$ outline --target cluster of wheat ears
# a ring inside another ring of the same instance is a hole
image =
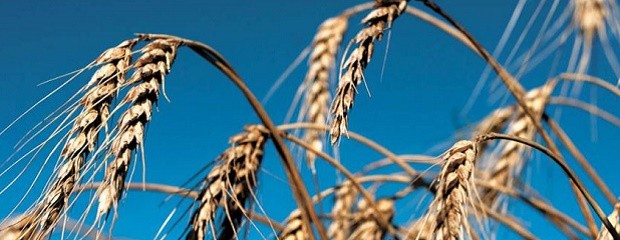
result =
[[[59,162],[45,189],[27,212],[6,217],[0,225],[0,239],[46,239],[54,232],[75,232],[76,237],[106,238],[103,229],[107,220],[116,217],[121,198],[132,196],[127,191],[133,189],[163,192],[192,199],[194,206],[185,213],[189,222],[179,222],[187,239],[231,239],[248,238],[247,228],[271,229],[263,238],[289,239],[496,239],[496,229],[506,229],[525,239],[537,239],[526,222],[513,217],[507,205],[519,202],[539,212],[567,238],[620,239],[620,202],[553,117],[545,109],[550,104],[564,104],[582,108],[594,115],[618,125],[615,117],[596,106],[556,93],[560,83],[577,88],[586,83],[620,96],[614,81],[606,81],[587,74],[593,44],[598,40],[606,46],[608,33],[619,33],[618,9],[614,0],[571,0],[568,5],[571,31],[563,32],[577,35],[575,58],[568,72],[550,78],[537,88],[525,89],[518,79],[520,73],[512,74],[449,14],[432,1],[379,0],[348,8],[340,14],[326,20],[319,26],[311,45],[307,73],[301,87],[303,93],[298,122],[276,126],[261,104],[229,63],[214,49],[199,42],[163,34],[140,34],[105,51],[86,68],[97,68],[89,82],[61,109],[68,116],[53,134],[66,134],[53,150],[60,152]],[[364,73],[373,56],[375,47],[389,31],[398,31],[398,20],[405,17],[416,17],[449,34],[482,58],[497,75],[515,101],[491,112],[437,157],[397,155],[380,145],[348,129],[348,122],[356,119],[349,114],[365,80]],[[145,149],[145,129],[153,117],[153,110],[161,97],[165,97],[165,80],[177,57],[177,49],[187,47],[213,65],[233,82],[244,95],[261,121],[244,127],[242,132],[230,138],[230,146],[210,164],[200,183],[192,189],[146,183],[138,184],[129,183],[132,165]],[[541,152],[564,172],[585,221],[580,221],[556,208],[527,186],[523,171],[533,151]],[[274,219],[258,210],[257,192],[261,191],[258,177],[266,145],[272,143],[280,159],[297,205],[285,219]],[[345,163],[330,153],[342,141],[358,141],[386,156],[384,160],[367,164],[362,172],[350,172]],[[319,175],[314,166],[316,161],[324,161],[335,168],[342,180],[334,183],[320,183],[327,189],[314,189],[317,195],[312,196],[312,183],[306,183],[299,172],[305,169]],[[94,222],[89,224],[81,217],[69,228],[67,212],[74,205],[73,196],[87,190],[95,191],[85,212],[94,211]],[[398,211],[398,200],[421,191],[433,197],[417,212]],[[362,26],[352,39],[343,41],[351,17],[363,13]],[[395,182],[404,186],[388,194],[377,195],[377,188],[384,182]],[[389,174],[374,174],[374,170],[388,165],[395,165],[399,170]],[[567,158],[574,159],[586,176],[579,177],[567,163]],[[605,47],[611,67],[618,67],[613,47]],[[289,149],[292,145],[302,148],[305,154],[295,157]],[[591,190],[599,191],[605,199],[594,199]],[[407,215],[407,222],[398,222],[396,215]],[[329,89],[332,79],[338,80],[337,89]],[[298,159],[305,159],[307,167],[299,168]],[[598,201],[603,201],[614,209],[603,209]],[[586,188],[581,178],[594,184]],[[339,52],[345,53],[341,62],[337,57]],[[563,42],[567,38],[565,34],[557,37]],[[323,212],[322,205],[331,207]],[[526,56],[522,61],[534,61]]]

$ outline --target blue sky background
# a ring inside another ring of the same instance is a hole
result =
[[[37,87],[43,81],[82,67],[98,56],[100,52],[139,32],[167,33],[203,42],[215,48],[227,58],[259,98],[264,96],[277,78],[310,42],[318,25],[325,19],[361,1],[333,1],[151,1],[138,0],[122,1],[24,1],[0,1],[0,31],[4,35],[0,50],[0,128],[4,128],[33,104],[61,84],[63,79]],[[378,44],[374,57],[365,74],[372,97],[361,90],[350,118],[350,129],[363,134],[399,154],[418,153],[436,155],[456,141],[455,131],[477,121],[503,102],[488,101],[488,88],[465,117],[458,115],[484,69],[484,62],[459,42],[412,16],[405,15],[396,21],[392,32],[383,77],[381,71],[387,38]],[[191,51],[184,49],[179,52],[166,86],[170,104],[162,98],[146,135],[147,182],[179,185],[227,148],[228,137],[241,131],[244,125],[258,121],[248,104],[232,83]],[[614,191],[620,192],[616,177],[618,157],[612,151],[620,144],[617,127],[599,120],[594,129],[589,115],[577,110],[562,108],[562,125]],[[164,203],[165,194],[132,191],[123,199],[113,236],[135,239],[151,239],[179,199],[175,197]],[[490,50],[494,48],[502,33],[517,1],[476,0],[468,2],[456,1],[437,1]],[[258,197],[266,212],[275,219],[281,222],[295,205],[278,159],[269,143],[261,175]],[[527,172],[527,180],[559,209],[582,221],[563,174],[545,157],[535,153]],[[14,152],[13,146],[24,134],[91,78],[86,73],[38,107],[0,137],[0,159],[6,159]],[[288,79],[265,106],[274,121],[282,123],[295,92],[306,71],[305,61]],[[14,186],[0,196],[0,216],[7,215],[31,182],[44,158],[42,153]],[[382,156],[350,140],[344,139],[340,144],[342,163],[354,171]],[[539,214],[527,208],[517,206],[519,219],[542,239],[555,239],[559,234]],[[559,71],[551,72],[548,60],[521,80],[526,87],[537,86]],[[595,47],[592,74],[615,82],[600,48]],[[404,222],[411,212],[423,213],[417,207],[421,194],[398,202],[397,220]],[[602,90],[598,90],[597,103],[613,113],[619,108],[617,99]],[[323,188],[336,182],[332,170],[326,164],[318,163]],[[536,3],[529,2],[508,46],[514,44]],[[189,219],[182,206],[174,218],[181,222],[170,235],[175,239]],[[8,184],[25,165],[21,164],[0,177],[0,187]],[[358,16],[350,21],[346,42],[360,26]],[[597,190],[592,192],[605,211],[612,209]],[[43,186],[40,179],[25,203],[31,203]],[[140,181],[142,165],[138,163],[133,182]],[[502,231],[499,239],[516,237],[509,232]],[[304,166],[303,174],[311,187],[310,174]],[[45,179],[52,169],[49,165],[42,171]],[[559,48],[568,55],[572,45]],[[78,207],[71,211],[72,216],[80,215]],[[427,10],[419,3],[412,1],[411,5]],[[532,43],[534,39],[528,36],[525,45]],[[17,209],[23,212],[28,204]],[[566,1],[559,4],[564,8]]]

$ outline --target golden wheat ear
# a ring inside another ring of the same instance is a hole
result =
[[[476,146],[470,141],[463,140],[454,144],[447,152],[444,157],[445,161],[439,174],[436,179],[437,189],[435,196],[429,207],[429,211],[424,218],[423,222],[430,225],[417,230],[426,235],[426,227],[433,229],[432,233],[433,239],[459,239],[462,235],[462,228],[466,220],[465,213],[465,204],[469,197],[469,186],[472,186],[472,174],[476,157]]]
[[[384,238],[388,232],[387,228],[381,226],[377,220],[377,218],[381,218],[386,222],[390,223],[395,213],[395,204],[393,199],[384,198],[376,201],[375,203],[376,207],[371,207],[368,201],[364,199],[360,199],[357,204],[357,212],[353,219],[353,223],[351,233],[346,240],[367,239],[379,240]]]
[[[285,222],[284,228],[278,235],[278,239],[285,240],[306,240],[310,239],[310,232],[303,223],[301,213],[299,209],[295,209],[290,213]]]
[[[80,181],[83,168],[90,155],[97,146],[101,129],[105,127],[110,114],[110,105],[118,90],[118,86],[123,83],[125,74],[132,57],[131,50],[138,40],[132,39],[123,42],[117,46],[104,51],[95,61],[99,68],[86,86],[88,90],[78,103],[82,109],[75,119],[73,126],[69,131],[69,138],[62,149],[61,154],[62,161],[54,179],[45,192],[40,202],[36,203],[33,210],[28,213],[19,221],[23,238],[32,239],[40,239],[45,238],[52,231],[68,204],[70,196],[73,192],[76,184]]]
[[[204,180],[206,184],[199,194],[198,201],[198,207],[193,213],[190,224],[187,239],[206,239],[208,231],[215,231],[215,219],[218,209],[223,206],[223,221],[219,225],[219,233],[212,232],[213,238],[218,234],[217,239],[234,239],[237,235],[237,229],[246,213],[244,209],[257,183],[256,176],[262,162],[264,147],[269,135],[268,129],[260,125],[251,125],[246,127],[244,132],[230,138],[231,147],[225,150],[223,154],[218,157],[215,165]]]
[[[102,183],[97,190],[99,195],[98,202],[97,217],[99,219],[108,213],[112,207],[116,208],[124,190],[125,180],[134,151],[143,144],[145,127],[151,119],[153,107],[157,102],[160,92],[160,87],[164,82],[165,76],[170,70],[175,58],[178,42],[163,40],[156,40],[144,46],[140,51],[142,54],[133,65],[134,71],[131,77],[127,80],[127,84],[133,84],[120,104],[132,104],[120,117],[116,127],[118,131],[112,140],[111,153],[114,158],[108,165]]]
[[[332,215],[332,221],[328,229],[328,238],[335,240],[346,240],[347,236],[351,235],[351,228],[352,209],[354,205],[357,196],[357,192],[350,182],[348,181],[337,187],[335,191],[335,201],[331,211]]]
[[[304,103],[300,114],[304,117],[304,121],[316,124],[325,125],[329,114],[329,102],[331,98],[329,88],[330,73],[333,69],[337,53],[344,34],[347,28],[347,24],[348,18],[344,16],[338,16],[324,21],[320,26],[314,38],[312,45],[312,51],[309,62],[309,68],[304,81],[305,90]],[[323,131],[307,129],[303,138],[307,142],[316,150],[322,151],[323,145]],[[317,156],[310,151],[306,151],[306,160],[312,172],[315,172],[314,162]]]
[[[400,1],[378,2],[375,9],[368,14],[362,21],[366,25],[352,40],[357,46],[351,52],[341,68],[347,70],[340,76],[339,83],[330,111],[333,115],[333,119],[330,128],[330,137],[332,145],[337,143],[341,135],[346,133],[348,124],[348,114],[352,107],[357,90],[356,88],[364,81],[364,71],[372,57],[375,42],[381,39],[386,29],[391,28],[393,21],[406,9],[407,1],[403,0]]]

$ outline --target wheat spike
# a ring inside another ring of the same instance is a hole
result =
[[[346,237],[350,235],[351,227],[351,220],[352,212],[351,212],[354,202],[356,198],[357,192],[353,187],[351,183],[347,181],[337,188],[335,192],[335,201],[331,211],[332,215],[332,221],[328,229],[328,238],[335,240],[346,240]]]
[[[512,179],[520,173],[525,163],[523,156],[526,147],[518,142],[510,141],[501,146],[501,152],[496,163],[491,166],[492,168],[490,175],[487,180],[491,183],[510,188],[512,185]],[[531,140],[535,137],[536,130],[529,117],[522,109],[519,109],[515,118],[507,127],[507,134]],[[527,93],[524,99],[527,105],[536,116],[535,117],[539,119],[547,104],[551,91],[550,87],[545,86],[531,90]],[[485,204],[491,207],[496,206],[496,201],[498,196],[498,192],[494,190],[486,190],[481,193],[481,198]]]
[[[44,238],[56,224],[63,210],[67,206],[70,196],[74,189],[75,184],[80,180],[80,173],[90,153],[94,151],[97,144],[100,130],[107,124],[107,120],[110,114],[110,105],[117,92],[118,85],[124,81],[125,73],[131,60],[131,50],[137,39],[125,41],[118,45],[105,51],[96,59],[95,64],[100,65],[99,69],[95,72],[87,86],[89,89],[81,99],[79,103],[82,109],[69,132],[71,137],[65,144],[61,153],[63,161],[52,184],[46,192],[42,201],[36,205],[34,210],[26,217],[27,221],[25,224],[23,238],[28,239],[39,239]]]
[[[217,210],[220,206],[226,206],[224,221],[221,225],[220,231],[218,239],[232,239],[236,237],[236,230],[240,223],[244,214],[244,207],[251,193],[256,186],[257,182],[255,176],[259,169],[262,161],[264,146],[267,140],[269,133],[265,127],[258,125],[245,126],[245,132],[239,134],[231,137],[230,142],[232,146],[219,156],[215,165],[205,179],[206,185],[200,193],[198,198],[199,204],[198,208],[194,211],[191,222],[191,227],[186,239],[205,239],[207,233],[207,229],[215,229],[214,225],[214,221]]]
[[[99,203],[97,212],[99,218],[108,213],[112,206],[116,208],[124,190],[125,179],[129,168],[134,150],[141,146],[144,140],[144,135],[145,127],[151,119],[153,106],[158,100],[160,89],[160,85],[164,83],[165,75],[169,72],[176,55],[176,51],[179,43],[167,40],[155,40],[141,49],[142,54],[133,65],[134,71],[127,84],[135,84],[127,93],[121,104],[131,103],[132,104],[121,116],[117,124],[118,131],[112,142],[111,152],[114,157],[106,170],[102,183],[98,189],[99,197],[98,199]]]
[[[356,93],[356,87],[360,85],[364,78],[364,70],[371,59],[373,54],[375,41],[379,41],[382,37],[386,28],[391,28],[393,21],[406,9],[407,1],[403,0],[399,1],[378,2],[376,8],[367,15],[362,21],[366,26],[356,35],[352,41],[358,46],[352,50],[342,67],[347,70],[340,76],[339,85],[336,91],[336,95],[333,102],[330,110],[333,115],[333,120],[330,127],[330,133],[331,143],[336,144],[342,134],[346,133],[348,124],[348,114],[353,105],[354,100]]]
[[[285,227],[278,235],[278,239],[283,240],[306,240],[310,239],[309,233],[311,234],[309,230],[305,226],[302,221],[300,209],[294,209],[289,215],[285,223]]]
[[[330,73],[333,69],[337,53],[344,34],[347,28],[347,17],[343,16],[338,16],[324,21],[320,26],[314,38],[312,45],[313,49],[309,59],[309,69],[304,80],[305,92],[303,114],[305,122],[316,123],[314,124],[325,125],[329,113],[328,106],[330,100],[329,83]],[[323,142],[322,131],[310,129],[305,131],[304,140],[310,144],[316,150],[321,151],[323,147]],[[315,169],[314,163],[316,155],[309,151],[306,151],[306,160],[313,173]]]
[[[462,140],[454,144],[444,157],[445,161],[439,174],[436,181],[437,185],[437,191],[435,197],[430,205],[425,222],[432,225],[434,239],[458,239],[461,235],[461,228],[466,220],[464,211],[465,211],[464,205],[469,196],[469,187],[471,183],[473,169],[476,156],[476,149],[474,145],[471,141]]]
[[[375,202],[378,213],[371,207],[365,199],[358,200],[358,212],[354,219],[353,230],[347,239],[350,240],[362,239],[375,240],[382,240],[388,231],[377,222],[376,218],[379,217],[384,219],[390,223],[395,213],[394,200],[385,198]]]
[[[616,231],[620,233],[620,201],[619,201],[614,205],[614,209],[612,212],[608,217],[608,218],[611,223],[615,228]],[[612,240],[613,238],[605,226],[601,226],[601,229],[596,238],[598,240]]]

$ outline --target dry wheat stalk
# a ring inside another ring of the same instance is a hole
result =
[[[294,209],[289,215],[285,223],[285,227],[278,235],[278,239],[283,240],[306,240],[310,239],[310,232],[305,226],[302,221],[301,217],[301,213],[299,209]]]
[[[333,121],[330,127],[330,133],[331,143],[335,144],[342,134],[346,133],[348,124],[348,114],[353,105],[354,100],[356,93],[356,87],[360,85],[364,79],[364,70],[371,59],[373,54],[375,41],[379,41],[387,28],[391,28],[393,22],[405,9],[407,4],[407,0],[378,2],[376,8],[367,15],[362,21],[366,26],[356,35],[352,41],[358,45],[352,51],[342,67],[347,70],[340,76],[339,85],[336,91],[336,95],[333,102],[330,110],[333,115]]]
[[[151,118],[153,105],[157,102],[160,90],[160,85],[164,84],[165,75],[169,72],[176,55],[176,51],[179,43],[167,40],[155,40],[141,49],[142,54],[133,65],[135,71],[128,80],[127,84],[135,84],[127,93],[121,104],[131,103],[132,104],[122,115],[117,124],[118,131],[112,142],[111,153],[115,158],[110,162],[103,179],[102,183],[98,189],[99,196],[98,200],[99,202],[97,216],[99,218],[108,213],[112,206],[116,209],[118,202],[122,195],[124,188],[125,180],[131,161],[134,150],[141,146],[144,140],[144,128]]]
[[[329,110],[328,106],[330,98],[329,85],[330,72],[332,71],[335,64],[335,58],[344,34],[347,28],[348,18],[345,16],[338,16],[324,21],[320,26],[314,38],[312,45],[313,49],[309,59],[309,69],[305,77],[304,84],[306,89],[304,100],[303,114],[305,122],[325,125]],[[310,144],[315,149],[321,151],[323,147],[323,142],[322,131],[309,129],[305,131],[304,140]],[[306,151],[306,159],[309,166],[314,173],[315,169],[314,163],[316,155],[309,151]]]
[[[44,238],[56,224],[63,210],[67,206],[69,198],[74,189],[75,184],[80,180],[80,173],[89,154],[94,151],[97,144],[100,130],[107,124],[107,120],[110,114],[110,103],[117,93],[118,85],[124,82],[125,73],[131,60],[131,49],[138,40],[127,40],[115,47],[107,50],[96,59],[95,64],[100,65],[88,84],[89,89],[82,98],[79,103],[82,109],[69,132],[70,138],[66,143],[61,152],[63,161],[52,184],[46,192],[42,201],[36,205],[34,210],[26,217],[27,221],[24,228],[24,238],[32,238],[37,239]],[[32,235],[35,231],[37,234]]]
[[[425,221],[432,226],[434,239],[458,239],[461,235],[461,228],[466,220],[464,204],[469,197],[469,187],[472,182],[472,173],[476,156],[476,150],[474,144],[470,141],[463,140],[456,143],[447,153],[444,157],[445,161],[439,174],[436,181],[437,185],[437,191],[435,197],[431,203]],[[432,216],[434,221],[428,221]]]
[[[513,141],[508,141],[506,144],[501,146],[501,152],[495,164],[490,167],[492,168],[487,180],[488,182],[509,188],[512,188],[512,179],[520,173],[525,163],[523,156],[526,146]],[[519,109],[514,120],[511,121],[507,127],[507,134],[530,140],[534,138],[536,131],[531,119],[527,116],[523,110]],[[551,92],[551,88],[547,86],[543,86],[532,90],[527,93],[524,99],[526,103],[539,120],[547,104]],[[480,196],[484,203],[491,207],[497,206],[496,201],[499,194],[496,190],[488,189],[482,192]]]
[[[620,201],[619,201],[614,205],[614,209],[612,212],[608,217],[609,221],[614,225],[616,231],[620,233]],[[605,226],[601,226],[601,229],[596,238],[598,240],[611,240],[613,239],[611,235]]]
[[[395,209],[394,200],[386,198],[382,198],[375,202],[378,213],[371,207],[365,199],[359,199],[357,209],[359,210],[353,220],[354,222],[351,233],[347,239],[350,240],[362,239],[375,240],[380,240],[384,238],[388,230],[384,228],[377,222],[376,217],[384,218],[386,222],[391,222],[392,219],[395,213]]]
[[[328,237],[333,240],[346,240],[346,237],[350,235],[352,210],[353,205],[356,198],[357,192],[350,182],[347,181],[340,185],[335,191],[335,201],[331,211],[332,215],[332,221],[328,229]]]
[[[218,239],[230,239],[236,237],[236,229],[239,225],[244,215],[244,207],[250,195],[257,183],[255,175],[258,171],[262,161],[264,145],[268,138],[269,132],[265,127],[258,125],[245,126],[245,132],[239,134],[231,137],[230,142],[232,146],[227,149],[223,154],[218,157],[216,164],[205,179],[206,185],[199,195],[199,207],[194,211],[191,222],[191,228],[186,239],[205,239],[208,229],[214,230],[214,220],[217,210],[220,206],[224,206],[226,215],[220,229]]]

